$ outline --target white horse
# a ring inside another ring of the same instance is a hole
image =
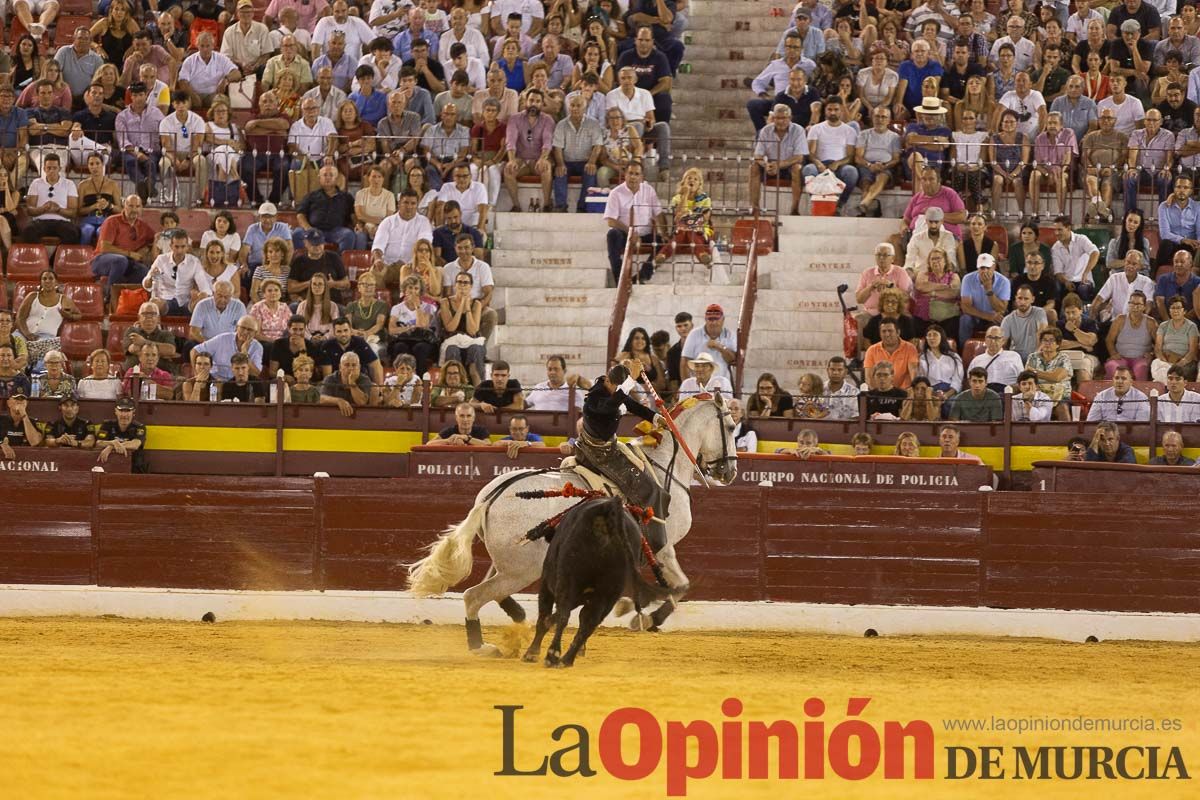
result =
[[[484,581],[464,592],[468,646],[476,652],[484,648],[478,613],[489,601],[497,601],[515,622],[524,621],[524,610],[510,597],[539,579],[548,545],[544,539],[529,541],[525,535],[539,523],[563,511],[580,501],[570,498],[521,499],[516,492],[556,490],[579,478],[570,472],[523,470],[497,477],[479,492],[473,509],[461,523],[445,531],[429,548],[429,555],[409,567],[409,588],[418,598],[439,595],[468,576],[473,566],[472,543],[480,535],[493,562]],[[672,612],[676,599],[686,592],[688,581],[679,564],[674,547],[689,531],[692,519],[689,485],[695,469],[670,431],[666,431],[659,446],[645,449],[659,479],[670,492],[669,516],[665,521],[667,543],[656,554],[673,596],[650,616],[634,619],[633,627],[658,626]],[[719,391],[716,396],[701,395],[675,418],[677,428],[705,474],[726,486],[736,478],[736,450],[732,434],[734,422]]]

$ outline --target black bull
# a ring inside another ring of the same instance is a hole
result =
[[[592,633],[623,595],[631,596],[639,615],[646,603],[667,598],[668,592],[646,582],[638,572],[642,552],[640,527],[624,507],[621,499],[613,497],[585,501],[569,510],[558,524],[543,564],[535,638],[524,656],[525,661],[535,661],[552,618],[556,626],[555,634],[546,654],[545,665],[570,667]],[[579,629],[567,652],[560,657],[563,634],[573,609],[580,606]]]

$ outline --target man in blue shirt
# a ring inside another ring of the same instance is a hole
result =
[[[510,434],[498,440],[506,445],[508,458],[515,459],[522,448],[533,445],[540,446],[544,445],[543,439],[537,434],[530,431],[530,427],[527,419],[524,415],[518,414],[510,418],[509,427]]]
[[[233,380],[231,361],[235,353],[243,353],[248,357],[251,377],[258,378],[262,369],[263,347],[256,337],[259,329],[258,320],[247,314],[238,318],[235,331],[218,334],[202,342],[191,349],[189,357],[193,365],[197,354],[206,353],[212,357],[212,376],[223,381]]]
[[[11,171],[17,168],[18,157],[26,152],[28,140],[28,116],[25,110],[15,106],[15,93],[11,86],[0,86],[0,155],[4,168]]]
[[[1158,205],[1159,236],[1160,240],[1154,264],[1160,266],[1172,263],[1175,252],[1182,249],[1194,254],[1200,246],[1197,236],[1197,204],[1192,198],[1193,182],[1189,173],[1182,173],[1176,178],[1171,196]]]
[[[358,82],[359,90],[351,93],[348,97],[355,105],[362,120],[374,127],[387,115],[387,97],[385,93],[374,91],[375,74],[374,69],[369,65],[358,66],[355,76]],[[342,121],[334,119],[335,125]]]
[[[478,229],[462,223],[461,207],[456,200],[449,200],[442,206],[443,225],[434,229],[432,242],[435,254],[436,264],[440,266],[458,258],[456,246],[457,237],[464,233],[470,235],[475,244],[475,257],[480,259],[484,258],[484,237]]]
[[[971,338],[976,331],[1001,324],[1011,298],[1011,283],[1007,277],[996,272],[994,256],[988,254],[980,254],[977,259],[977,269],[969,273],[962,279],[960,293],[961,315],[959,319],[959,344]]]
[[[942,65],[930,58],[931,48],[927,41],[918,39],[911,47],[911,58],[901,63],[898,70],[902,92],[902,105],[911,111],[920,105],[922,100],[922,82],[928,76],[941,77],[944,73]]]
[[[346,42],[345,34],[340,31],[334,31],[330,36],[326,46],[326,52],[313,61],[311,67],[312,74],[315,76],[321,68],[327,66],[331,68],[333,75],[333,84],[344,92],[348,92],[355,74],[357,63],[345,50]]]
[[[1196,320],[1194,297],[1200,286],[1200,277],[1195,276],[1192,269],[1192,255],[1185,250],[1178,250],[1174,255],[1172,261],[1173,271],[1157,278],[1154,297],[1159,320],[1169,320],[1169,301],[1178,295],[1184,303],[1187,318]]]
[[[287,242],[292,243],[291,227],[277,219],[278,210],[274,203],[267,202],[259,206],[258,213],[259,221],[251,225],[242,236],[242,249],[239,255],[240,261],[252,269],[262,264],[263,258],[263,246],[269,238],[278,237]]]

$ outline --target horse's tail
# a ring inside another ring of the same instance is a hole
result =
[[[472,545],[476,536],[482,536],[486,527],[486,517],[490,502],[478,502],[465,519],[456,526],[447,528],[428,549],[428,555],[408,567],[408,588],[416,597],[427,597],[441,595],[450,587],[460,582],[470,574],[473,564]]]

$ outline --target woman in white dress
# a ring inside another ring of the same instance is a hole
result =
[[[210,204],[236,207],[239,203],[240,181],[240,163],[245,144],[242,133],[236,124],[232,122],[228,103],[218,102],[212,106],[207,123],[204,142],[210,165]]]
[[[116,400],[121,391],[121,380],[111,374],[111,358],[107,350],[102,348],[92,351],[87,360],[88,374],[77,382],[76,390],[78,395],[81,399],[99,400]]]

